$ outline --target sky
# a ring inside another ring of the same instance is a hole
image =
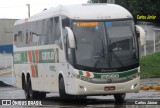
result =
[[[26,4],[30,4],[30,14],[31,16],[36,14],[40,12],[46,8],[48,9],[52,7],[54,7],[60,4],[65,4],[63,5],[72,4],[87,3],[88,0],[0,0],[0,19],[6,18],[11,19],[23,19],[28,17],[28,8]]]

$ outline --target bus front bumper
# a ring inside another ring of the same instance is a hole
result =
[[[138,77],[134,79],[123,83],[116,83],[100,84],[96,84],[87,82],[76,78],[74,79],[75,81],[75,89],[73,95],[107,95],[111,94],[124,93],[139,92],[140,82],[140,77]],[[110,88],[112,89],[107,89]]]

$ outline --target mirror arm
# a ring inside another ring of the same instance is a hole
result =
[[[137,25],[135,25],[136,27],[136,32],[137,30],[140,36],[140,40],[142,46],[143,45],[146,43],[145,40],[145,36],[146,34],[143,28]]]

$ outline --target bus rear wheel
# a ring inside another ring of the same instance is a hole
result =
[[[38,91],[36,91],[32,90],[32,88],[31,79],[29,77],[28,84],[27,83],[28,87],[29,97],[32,99],[37,99],[38,97]]]
[[[39,92],[38,94],[38,98],[41,99],[47,98],[46,97],[46,93],[44,92]]]
[[[29,95],[28,84],[26,80],[23,86],[24,88],[23,87],[24,90],[26,99],[29,99],[31,97]]]
[[[126,94],[124,93],[120,94],[115,94],[114,97],[116,102],[123,102],[125,99]]]

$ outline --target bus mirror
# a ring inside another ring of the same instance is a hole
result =
[[[65,27],[66,31],[67,29],[68,34],[69,44],[70,48],[75,48],[76,47],[75,43],[75,39],[74,35],[72,31],[69,27]]]
[[[145,32],[143,28],[137,25],[135,25],[136,27],[136,31],[137,37],[140,37],[140,41],[141,45],[144,45],[145,43]]]

